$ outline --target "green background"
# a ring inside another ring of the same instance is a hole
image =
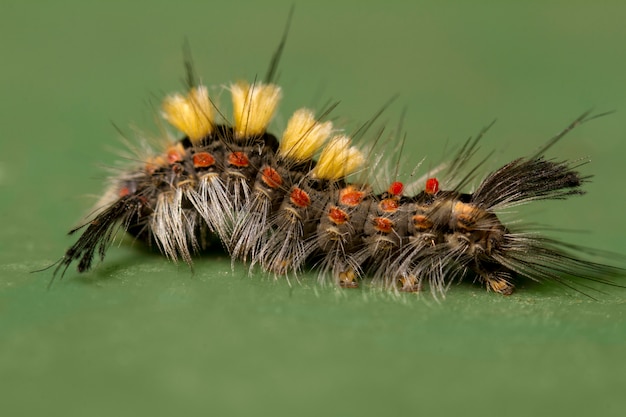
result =
[[[105,262],[83,277],[71,270],[48,291],[50,272],[29,274],[57,260],[74,240],[64,235],[89,208],[117,154],[122,145],[112,122],[133,137],[135,128],[156,136],[155,107],[164,93],[181,89],[181,44],[186,36],[193,48],[197,68],[206,84],[219,85],[263,75],[282,31],[291,2],[181,1],[32,2],[4,0],[0,6],[0,404],[3,415],[182,415],[186,414],[309,415],[624,415],[626,411],[626,289],[605,288],[597,302],[557,286],[527,286],[510,297],[500,297],[470,285],[453,286],[444,302],[436,304],[429,295],[394,297],[366,290],[340,291],[316,286],[313,273],[292,287],[248,270],[216,252],[197,261],[195,274],[127,242],[111,249]],[[392,96],[400,96],[382,118],[394,124],[406,108],[407,154],[412,165],[429,156],[438,162],[447,143],[459,143],[495,118],[499,120],[484,140],[483,150],[497,149],[491,168],[532,151],[586,109],[618,112],[577,129],[549,153],[558,158],[591,158],[582,171],[595,175],[585,197],[524,208],[526,219],[580,232],[564,234],[566,241],[624,254],[623,180],[626,145],[626,5],[623,1],[447,2],[314,1],[296,3],[294,20],[279,73],[285,95],[277,126],[297,107],[341,100],[335,115],[350,122],[364,121]]]

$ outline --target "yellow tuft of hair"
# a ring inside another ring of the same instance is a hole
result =
[[[338,180],[354,172],[365,163],[365,158],[360,150],[352,146],[350,138],[344,135],[341,135],[333,137],[325,148],[323,149],[317,164],[313,169],[312,173],[315,177],[328,180]]]
[[[230,89],[232,96],[235,136],[241,139],[249,137],[262,135],[266,130],[274,114],[282,95],[281,89],[278,85],[258,83],[250,85],[246,82],[239,82],[232,85]]]
[[[332,122],[327,122],[321,123],[317,121],[312,111],[304,108],[296,111],[289,120],[279,147],[278,152],[281,157],[290,159],[299,162],[303,162],[311,159],[316,152],[321,148],[326,140],[330,135],[332,131]]]
[[[162,106],[163,112],[163,116],[168,122],[188,136],[192,143],[199,142],[213,131],[214,127],[214,110],[209,98],[208,89],[201,85],[191,89],[186,97],[179,94],[169,96],[164,99]]]

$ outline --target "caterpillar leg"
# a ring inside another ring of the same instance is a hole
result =
[[[511,295],[515,289],[515,285],[511,282],[511,278],[510,274],[502,273],[497,273],[495,274],[491,274],[483,277],[488,289],[497,293],[504,295]]]
[[[501,265],[491,262],[477,262],[472,268],[479,277],[479,278],[486,286],[487,290],[504,295],[510,295],[515,291],[515,287],[513,275],[511,272]]]
[[[407,274],[409,275],[404,275],[398,278],[396,282],[398,291],[405,292],[417,293],[422,291],[422,281],[418,279],[415,275],[411,274]]]
[[[339,284],[341,288],[358,288],[359,286],[357,275],[353,268],[349,268],[344,271],[339,273],[337,278]]]

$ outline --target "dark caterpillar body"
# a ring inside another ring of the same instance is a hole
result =
[[[217,236],[232,256],[280,276],[298,272],[309,262],[320,268],[320,278],[353,288],[367,275],[385,287],[405,291],[420,291],[426,282],[434,292],[443,293],[451,283],[464,277],[470,271],[491,291],[511,295],[519,278],[567,282],[567,275],[602,281],[617,270],[602,265],[581,261],[569,255],[560,244],[532,233],[511,231],[498,219],[497,211],[536,200],[559,199],[584,192],[580,189],[585,180],[569,163],[546,160],[542,153],[572,128],[590,119],[584,114],[547,144],[538,154],[516,160],[489,174],[471,194],[461,192],[471,176],[455,181],[451,190],[440,190],[439,180],[428,177],[421,192],[406,196],[403,184],[394,180],[383,193],[375,193],[368,184],[348,182],[347,176],[363,167],[364,158],[345,135],[334,133],[330,122],[321,122],[307,109],[298,110],[290,120],[281,140],[265,131],[280,96],[280,88],[272,84],[232,85],[234,123],[216,122],[213,106],[202,86],[193,88],[187,97],[177,95],[165,98],[164,117],[187,135],[123,175],[114,178],[95,215],[77,241],[60,261],[56,271],[78,261],[79,272],[88,270],[97,251],[101,259],[119,227],[139,239],[155,245],[169,258],[192,264],[192,254],[207,246],[210,236]],[[446,171],[456,177],[472,156],[480,136],[464,145]],[[322,149],[318,160],[312,159]]]
[[[162,149],[137,154],[134,160],[144,161],[113,177],[87,223],[69,233],[73,234],[84,228],[77,241],[56,264],[55,276],[76,261],[79,273],[89,270],[96,255],[101,259],[120,230],[156,247],[173,261],[181,259],[192,267],[192,254],[202,250],[217,236],[231,256],[279,276],[295,275],[307,264],[318,268],[320,280],[354,288],[367,277],[380,286],[397,291],[418,292],[427,283],[434,295],[444,294],[450,284],[471,274],[489,290],[510,295],[519,280],[554,281],[575,289],[587,287],[585,280],[620,286],[610,279],[624,274],[624,270],[579,259],[582,249],[547,238],[535,231],[516,230],[501,223],[499,213],[515,206],[538,200],[561,199],[584,193],[581,188],[587,179],[570,162],[547,160],[543,154],[573,128],[598,116],[581,115],[533,155],[510,162],[477,182],[480,164],[471,162],[486,128],[463,145],[451,161],[418,181],[419,191],[396,180],[395,175],[376,168],[369,173],[362,153],[351,145],[351,138],[322,120],[335,106],[316,117],[311,110],[301,109],[294,112],[280,138],[266,131],[281,98],[281,88],[273,84],[289,27],[289,22],[263,82],[231,84],[232,112],[230,119],[209,96],[207,88],[197,82],[190,56],[186,57],[188,95],[170,95],[163,101],[163,117],[184,135],[179,141],[169,140]],[[370,183],[382,184],[380,177],[389,178],[384,190],[374,190]],[[472,193],[467,192],[472,181],[480,183]],[[372,126],[373,120],[357,131],[359,135]]]

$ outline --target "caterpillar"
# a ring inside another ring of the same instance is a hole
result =
[[[78,273],[90,270],[95,258],[104,259],[107,250],[120,231],[158,249],[170,259],[193,265],[193,255],[205,249],[216,236],[234,260],[241,260],[277,276],[297,276],[308,264],[319,268],[319,281],[353,289],[366,280],[392,291],[419,292],[427,285],[434,294],[443,296],[452,283],[471,277],[490,291],[509,296],[522,280],[555,281],[573,289],[589,280],[617,286],[611,278],[622,275],[621,269],[580,259],[580,249],[545,236],[534,230],[519,230],[502,222],[500,212],[534,201],[562,199],[584,194],[583,185],[590,179],[578,171],[580,163],[546,158],[545,153],[572,129],[601,115],[583,114],[531,155],[514,160],[486,175],[472,192],[468,191],[483,161],[471,165],[480,141],[488,127],[464,143],[448,163],[418,180],[419,192],[408,192],[412,188],[394,178],[380,191],[370,185],[366,153],[354,145],[352,137],[326,119],[333,105],[318,114],[306,107],[293,112],[280,136],[267,131],[284,91],[274,82],[276,67],[286,39],[286,30],[264,81],[236,82],[228,88],[232,102],[232,116],[212,97],[204,84],[197,82],[190,60],[186,60],[187,92],[166,96],[161,105],[162,116],[181,135],[147,156],[137,155],[140,162],[113,176],[87,222],[69,233],[81,233],[77,240],[55,264],[53,278],[76,262]]]

